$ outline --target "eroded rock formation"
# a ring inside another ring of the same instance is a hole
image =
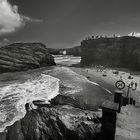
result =
[[[0,48],[0,73],[7,72],[16,71],[20,71],[37,68],[46,66],[55,65],[54,59],[52,55],[49,52],[45,45],[41,43],[16,43],[6,46]]]
[[[100,134],[101,130],[101,125],[100,120],[101,114],[98,112],[83,110],[73,107],[69,105],[56,105],[58,106],[39,107],[30,111],[28,111],[24,118],[16,122],[11,126],[6,128],[8,129],[5,132],[0,134],[0,139],[3,140],[92,140],[97,140],[98,134]]]

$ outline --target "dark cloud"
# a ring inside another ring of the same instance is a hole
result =
[[[140,32],[140,26],[139,22],[140,12],[140,7],[139,9],[140,1],[138,0],[9,0],[12,5],[17,5],[19,10],[17,11],[21,15],[26,15],[26,17],[31,17],[34,19],[43,19],[41,20],[34,20],[41,24],[36,24],[32,23],[28,24],[21,30],[17,32],[12,35],[8,36],[11,41],[36,41],[34,40],[40,41],[46,43],[48,47],[70,47],[76,44],[76,46],[81,39],[88,35],[92,35],[100,34],[105,35],[105,34],[109,35],[116,34],[125,35],[132,31]]]

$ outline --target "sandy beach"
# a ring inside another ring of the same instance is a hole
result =
[[[83,68],[71,67],[72,70],[79,74],[83,75],[89,79],[89,80],[97,83],[101,86],[107,89],[112,92],[112,95],[116,89],[117,90],[118,90],[115,85],[115,84],[120,78],[121,75],[123,82],[124,80],[125,85],[125,89],[124,87],[123,92],[124,96],[126,96],[128,88],[128,86],[131,82],[133,80],[133,82],[137,82],[138,85],[136,90],[135,90],[132,88],[130,88],[130,91],[129,96],[134,98],[139,106],[140,98],[140,75],[133,75],[131,71],[131,74],[133,78],[133,79],[128,79],[128,77],[130,74],[130,73],[122,71],[121,72],[120,70],[118,75],[114,74],[113,73],[114,70],[110,69],[107,69],[105,70],[106,76],[103,76],[104,72],[97,71],[97,69],[93,67],[89,68],[90,67],[86,68]]]
[[[140,114],[140,104],[139,106],[140,98],[140,81],[139,83],[140,76],[138,75],[133,75],[132,71],[133,81],[137,82],[138,84],[137,90],[134,90],[130,89],[130,97],[133,97],[136,101],[136,106],[128,105],[124,107],[122,107],[122,112],[117,115],[117,119],[116,134],[115,140],[140,140],[140,136],[139,132],[140,128],[140,122],[139,118]],[[115,82],[119,79],[121,75],[124,82],[125,82],[126,86],[123,90],[123,94],[126,95],[128,87],[127,86],[132,80],[128,79],[128,77],[130,74],[130,73],[122,71],[121,72],[120,70],[118,75],[115,75],[111,72],[114,70],[110,69],[106,69],[106,77],[103,76],[103,72],[100,72],[96,69],[92,67],[93,68],[79,68],[71,67],[71,69],[77,73],[78,73],[85,76],[86,77],[91,81],[95,82],[104,87],[112,92],[112,101],[113,99],[113,94],[115,89],[116,91]]]

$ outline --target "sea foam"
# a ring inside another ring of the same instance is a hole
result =
[[[17,120],[22,118],[25,114],[26,113],[25,109],[25,105],[27,102],[31,102],[34,100],[44,100],[47,102],[52,98],[59,94],[59,79],[53,77],[48,75],[42,74],[40,76],[35,78],[36,79],[30,79],[23,83],[16,83],[1,87],[0,90],[0,99],[1,97],[0,104],[0,131],[2,131],[6,128],[5,127],[10,125]]]

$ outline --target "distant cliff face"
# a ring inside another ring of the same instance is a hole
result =
[[[75,47],[66,49],[67,55],[80,56],[81,54],[81,46],[77,46]]]
[[[48,48],[49,52],[54,55],[63,55],[63,52],[66,51],[66,55],[80,56],[81,54],[81,46],[76,46],[72,48],[60,49],[56,49]]]
[[[129,68],[137,70],[140,70],[140,38],[125,36],[123,37],[105,38],[91,39],[82,41],[81,44],[81,50],[82,48],[81,55],[81,63],[83,66],[88,65],[102,65],[112,67],[118,67]]]
[[[0,48],[0,73],[6,72],[17,71],[21,71],[36,68],[53,65],[55,65],[54,59],[52,55],[49,52],[45,45],[41,43],[17,43],[13,44],[6,46]]]

